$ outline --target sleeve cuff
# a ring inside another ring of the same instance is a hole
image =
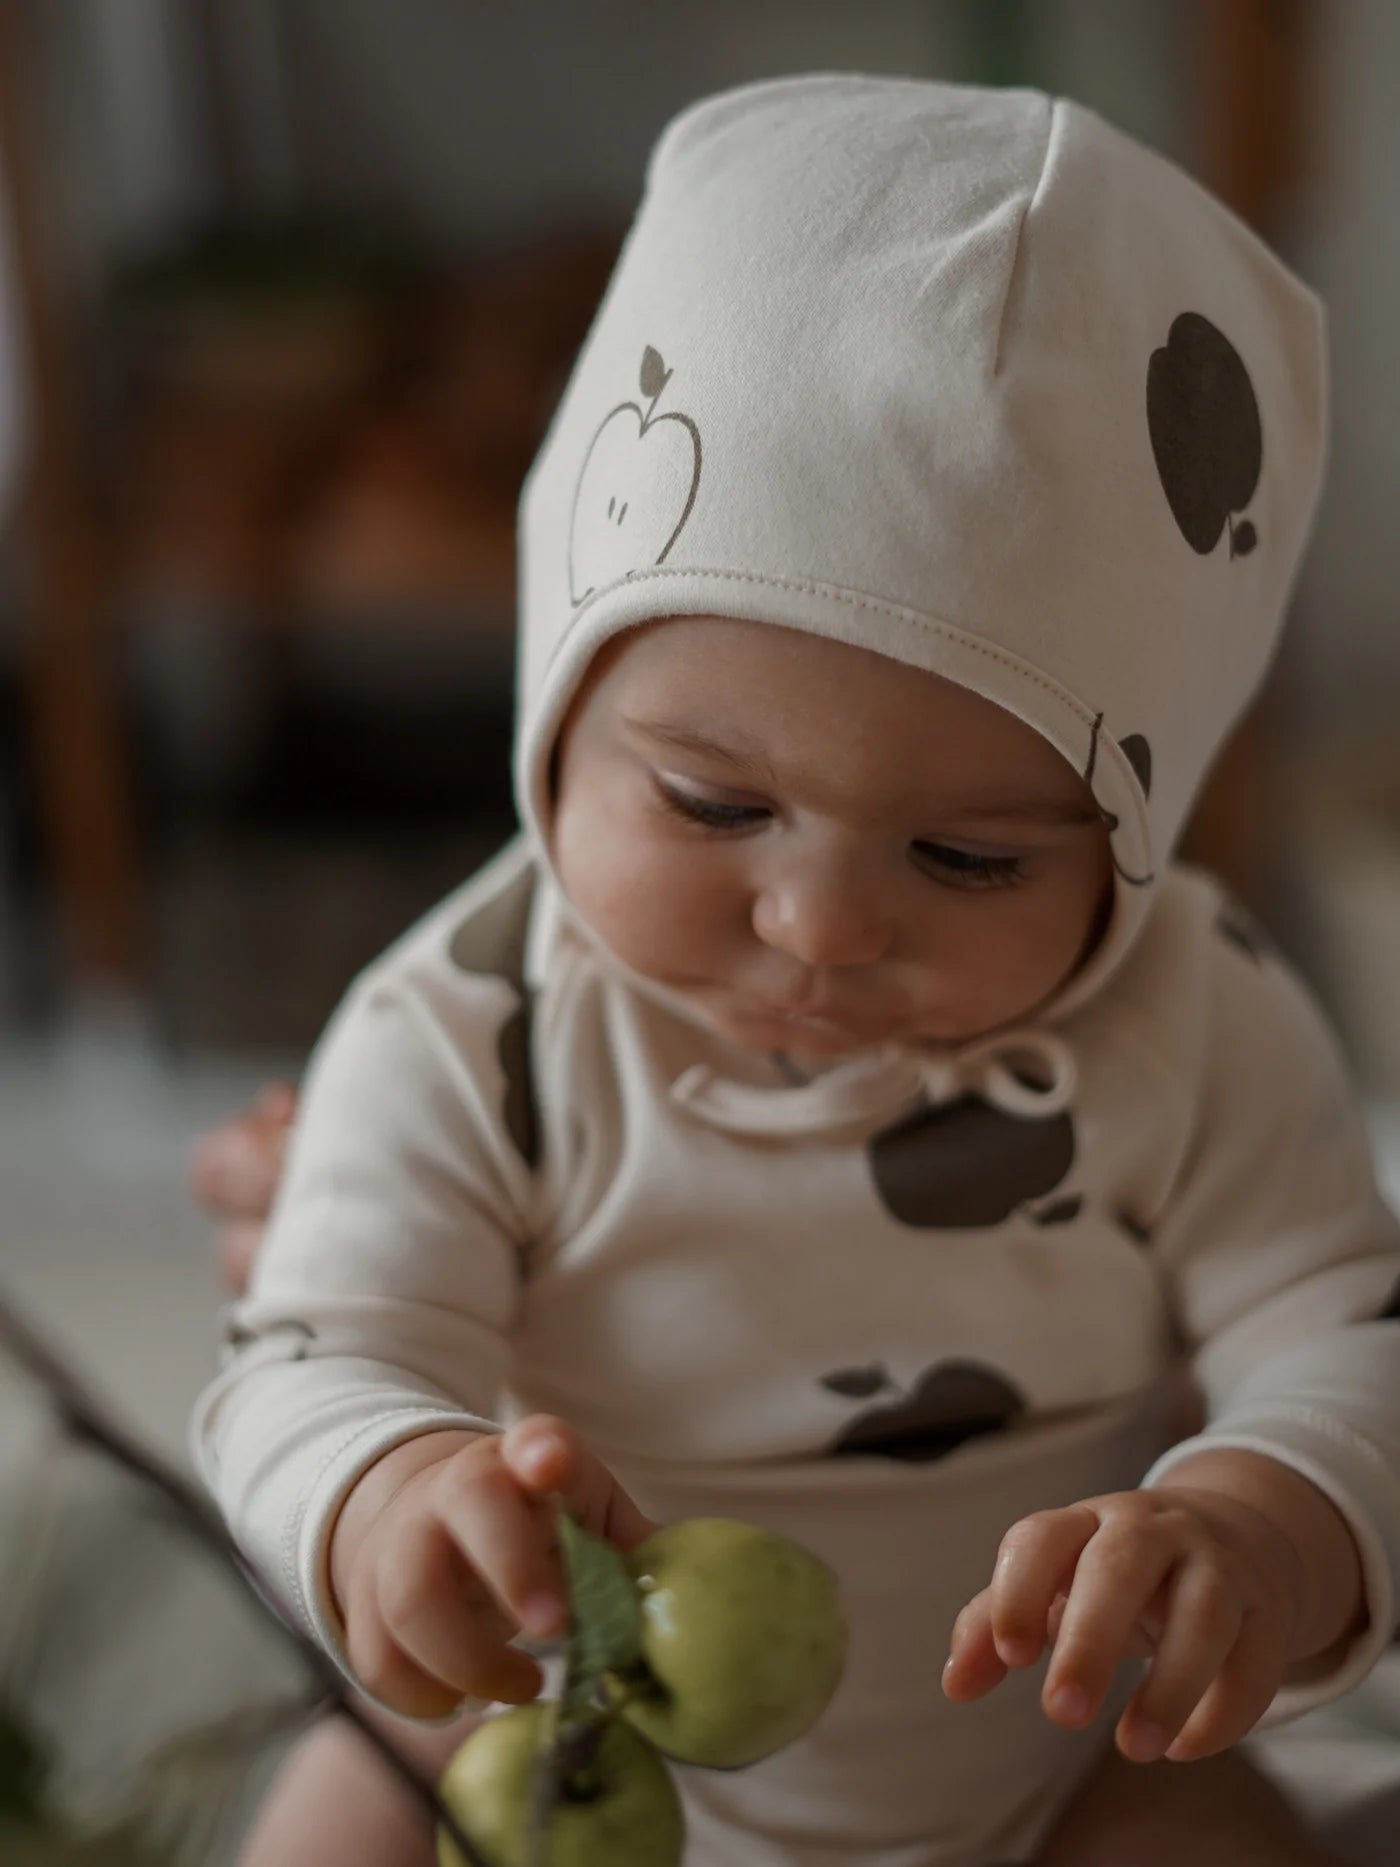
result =
[[[469,1413],[429,1408],[413,1408],[383,1416],[352,1434],[327,1458],[310,1489],[303,1508],[288,1526],[283,1546],[284,1579],[311,1634],[359,1693],[380,1704],[351,1670],[346,1652],[345,1628],[334,1605],[329,1576],[329,1554],[332,1530],[349,1491],[372,1463],[399,1444],[433,1431],[463,1430],[495,1434],[501,1431],[500,1423]]]
[[[1236,1449],[1271,1457],[1313,1483],[1334,1505],[1352,1531],[1360,1556],[1367,1622],[1363,1630],[1318,1673],[1285,1680],[1256,1729],[1280,1725],[1343,1695],[1359,1684],[1394,1638],[1397,1608],[1391,1555],[1381,1525],[1396,1523],[1400,1499],[1400,1481],[1369,1442],[1338,1427],[1336,1420],[1301,1411],[1213,1426],[1173,1446],[1154,1463],[1141,1482],[1143,1489],[1160,1484],[1178,1464],[1202,1451]]]

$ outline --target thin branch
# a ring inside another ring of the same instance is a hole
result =
[[[164,1497],[173,1508],[178,1522],[229,1568],[296,1649],[334,1710],[349,1720],[431,1817],[444,1828],[468,1867],[491,1867],[465,1835],[437,1791],[363,1714],[339,1670],[317,1644],[301,1630],[290,1607],[228,1531],[212,1503],[167,1462],[135,1440],[128,1431],[107,1415],[88,1389],[16,1309],[12,1300],[0,1293],[0,1345],[44,1390],[60,1419],[75,1438],[90,1443]]]

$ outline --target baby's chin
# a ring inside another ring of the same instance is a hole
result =
[[[702,1018],[717,1034],[741,1050],[758,1055],[783,1054],[802,1066],[827,1067],[866,1053],[895,1046],[917,1047],[932,1050],[956,1050],[1020,1026],[1030,1013],[1015,1010],[991,1022],[945,1018],[898,1021],[857,1030],[816,1020],[719,1014],[707,1006]]]
[[[1027,1014],[1019,1007],[982,1007],[970,1016],[966,1008],[920,1007],[917,1012],[893,1011],[884,1016],[868,1013],[857,1018],[787,1013],[736,1002],[731,992],[708,981],[658,970],[644,970],[633,961],[628,970],[683,1002],[696,1022],[739,1050],[764,1057],[778,1052],[800,1063],[827,1065],[890,1046],[961,1047],[1016,1023]]]

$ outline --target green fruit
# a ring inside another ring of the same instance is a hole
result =
[[[833,1573],[812,1554],[786,1539],[746,1523],[717,1518],[694,1518],[661,1529],[630,1553],[628,1561],[641,1593],[643,1665],[612,1683],[628,1694],[622,1714],[661,1750],[678,1761],[720,1768],[741,1768],[773,1753],[808,1731],[824,1711],[842,1674],[848,1635]]]
[[[683,1854],[684,1824],[678,1798],[667,1768],[650,1744],[615,1717],[607,1725],[588,1765],[565,1782],[551,1822],[545,1864],[554,1867],[679,1867]],[[550,1708],[540,1703],[515,1708],[487,1720],[464,1741],[443,1773],[439,1791],[467,1835],[493,1867],[527,1867],[537,1764]],[[440,1832],[438,1844],[439,1867],[465,1867],[460,1851]]]

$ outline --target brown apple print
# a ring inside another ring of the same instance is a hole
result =
[[[1026,1402],[1017,1389],[995,1370],[974,1362],[947,1361],[934,1364],[921,1375],[912,1391],[901,1388],[882,1365],[839,1370],[821,1378],[821,1385],[833,1393],[856,1399],[882,1397],[882,1404],[859,1413],[827,1448],[832,1456],[881,1456],[909,1463],[929,1463],[945,1456],[971,1438],[1001,1430],[1026,1411]]]
[[[473,977],[499,978],[515,992],[519,1002],[499,1032],[496,1050],[506,1084],[503,1117],[508,1134],[528,1168],[537,1167],[540,1153],[540,1132],[531,1071],[530,1036],[532,993],[523,983],[523,952],[502,954],[500,941],[487,916],[471,915],[457,927],[449,942],[448,953],[454,964]],[[505,975],[492,968],[503,960],[521,962]]]
[[[1166,345],[1152,352],[1147,372],[1146,403],[1149,434],[1158,472],[1170,509],[1187,543],[1200,555],[1209,555],[1228,526],[1230,560],[1248,555],[1257,545],[1257,532],[1251,521],[1235,519],[1255,495],[1262,464],[1262,437],[1259,411],[1249,373],[1235,348],[1214,324],[1197,312],[1183,312],[1172,321]]]
[[[498,1056],[506,1081],[504,1116],[507,1132],[526,1165],[532,1169],[538,1165],[540,1153],[540,1131],[533,1091],[530,1051],[531,994],[525,992],[517,1009],[502,1028],[498,1038]]]
[[[995,1228],[1020,1206],[1055,1191],[1068,1173],[1075,1157],[1075,1131],[1068,1112],[1037,1119],[1011,1115],[974,1096],[966,1096],[945,1105],[920,1108],[872,1138],[866,1146],[874,1185],[884,1207],[899,1223],[922,1229]],[[1039,1222],[1053,1224],[1067,1222],[1079,1212],[1060,1201]]]
[[[1150,796],[1153,766],[1151,746],[1143,734],[1129,734],[1118,743],[1133,770],[1145,798]],[[1088,761],[1083,775],[1092,793],[1104,715],[1100,711],[1093,723]],[[1129,874],[1119,862],[1116,853],[1110,851],[1116,874],[1131,887],[1149,886],[1156,877],[1151,873],[1140,876]],[[1099,812],[1111,839],[1119,825],[1119,817],[1099,804]]]
[[[1032,1216],[1037,1224],[1043,1227],[1053,1227],[1069,1224],[1079,1217],[1085,1203],[1081,1195],[1069,1195],[1053,1201],[1050,1205],[1033,1211]]]
[[[646,347],[638,378],[642,401],[627,401],[612,409],[598,427],[587,451],[574,497],[569,540],[570,596],[575,605],[634,570],[664,563],[690,516],[700,482],[702,451],[699,429],[691,418],[679,412],[655,412],[672,374],[655,348]]]

